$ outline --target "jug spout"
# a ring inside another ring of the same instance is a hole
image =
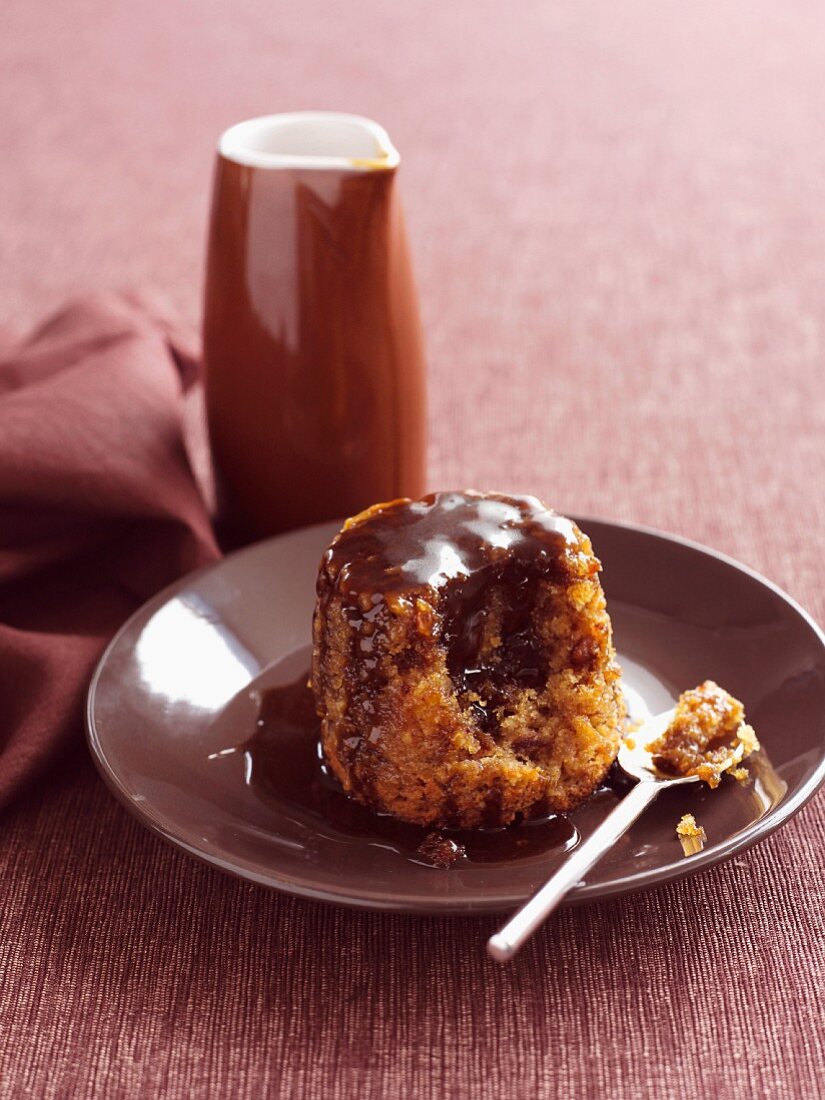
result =
[[[325,169],[363,171],[397,168],[400,158],[385,129],[372,120],[358,115],[335,112],[295,112],[259,117],[238,123],[224,132],[220,139],[218,152],[225,158],[253,168]]]

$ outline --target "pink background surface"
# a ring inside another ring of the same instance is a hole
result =
[[[0,318],[19,326],[84,290],[150,285],[166,292],[187,319],[198,320],[212,150],[220,130],[240,118],[271,111],[326,107],[366,113],[384,122],[403,154],[402,177],[416,257],[432,373],[434,484],[471,483],[540,490],[561,507],[631,518],[706,537],[756,564],[756,547],[724,505],[747,490],[766,512],[781,492],[793,514],[822,514],[823,497],[804,479],[773,477],[790,426],[824,427],[823,402],[808,402],[803,382],[821,369],[821,319],[825,290],[825,143],[819,139],[825,103],[825,32],[815,4],[520,3],[509,11],[494,3],[232,3],[141,0],[50,5],[6,0],[0,60],[7,105],[0,118],[0,230],[3,255]],[[818,550],[811,544],[794,563],[793,575],[777,575],[777,556],[758,562],[797,592],[818,573]],[[684,512],[685,466],[704,496],[702,531]],[[748,400],[749,419],[729,420],[736,398]],[[639,448],[639,436],[651,433],[669,445]],[[748,485],[742,479],[743,442],[752,463]],[[611,446],[604,445],[600,423],[611,421]],[[496,403],[495,440],[485,410]]]
[[[432,484],[536,491],[560,509],[656,525],[712,544],[764,572],[824,620],[822,546],[825,539],[823,353],[825,330],[825,12],[801,2],[638,3],[330,2],[79,0],[67,5],[4,0],[0,41],[0,323],[22,329],[76,293],[142,286],[165,292],[186,320],[198,322],[212,148],[221,129],[247,115],[305,108],[352,110],[378,118],[398,144],[431,364]],[[765,845],[692,882],[558,916],[511,969],[496,969],[480,955],[490,921],[422,921],[346,913],[279,898],[216,875],[179,857],[134,825],[104,792],[79,749],[75,768],[14,808],[1,827],[0,1096],[173,1095],[423,1097],[813,1096],[824,1058],[820,997],[825,973],[821,857],[825,828],[822,797]]]

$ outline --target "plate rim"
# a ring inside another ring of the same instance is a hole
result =
[[[125,620],[101,653],[89,682],[84,709],[85,736],[91,756],[104,783],[125,809],[147,829],[188,855],[222,872],[284,894],[360,910],[452,916],[482,915],[505,912],[524,899],[496,900],[487,905],[476,900],[463,902],[457,898],[432,898],[425,904],[338,893],[291,880],[278,880],[277,874],[267,876],[249,868],[228,865],[217,856],[191,845],[146,811],[146,804],[136,802],[107,760],[95,726],[94,711],[98,683],[111,653],[135,622],[154,613],[185,586],[201,576],[220,568],[225,562],[259,550],[263,546],[299,532],[332,527],[343,522],[333,519],[274,535],[241,547],[176,579],[147,600]],[[733,836],[697,854],[653,870],[641,871],[612,880],[607,884],[579,884],[571,890],[563,904],[570,906],[611,900],[623,895],[645,891],[684,879],[721,864],[768,837],[802,809],[825,782],[825,742],[821,759],[811,775],[793,794]],[[598,524],[676,544],[717,560],[763,585],[790,607],[811,629],[825,650],[825,633],[813,617],[796,599],[764,575],[722,551],[680,535],[644,525],[574,513],[569,516],[586,532],[588,524]]]

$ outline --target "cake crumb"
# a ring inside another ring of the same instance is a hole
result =
[[[681,844],[685,856],[696,854],[702,850],[707,839],[705,831],[696,821],[692,814],[686,813],[679,822],[676,828],[676,832]]]
[[[747,768],[743,766],[739,766],[739,767],[732,769],[728,772],[729,775],[740,783],[745,784],[750,781],[750,774]]]
[[[742,745],[744,750],[743,756],[746,757],[759,750],[760,745],[754,730],[749,724],[743,723],[739,728],[737,735],[737,742]]]

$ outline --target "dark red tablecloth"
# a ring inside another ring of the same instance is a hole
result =
[[[142,0],[79,0],[69,6],[5,0],[1,40],[0,323],[23,329],[76,292],[148,285],[168,294],[186,319],[197,321],[212,144],[223,126],[253,114],[306,107],[361,111],[385,123],[399,147],[432,366],[431,483],[535,491],[561,509],[657,525],[712,544],[764,572],[825,619],[822,549],[825,538],[825,137],[825,13],[818,5],[747,0],[701,4],[463,0],[386,3]],[[428,920],[347,912],[283,898],[199,867],[142,830],[107,794],[88,761],[77,729],[76,754],[15,802],[0,821],[0,1096],[61,1098],[100,1096],[444,1098],[794,1098],[818,1095],[825,1058],[821,1001],[825,972],[822,857],[825,828],[822,797],[760,847],[697,879],[632,898],[560,913],[509,968],[489,963],[481,948],[492,919]]]

